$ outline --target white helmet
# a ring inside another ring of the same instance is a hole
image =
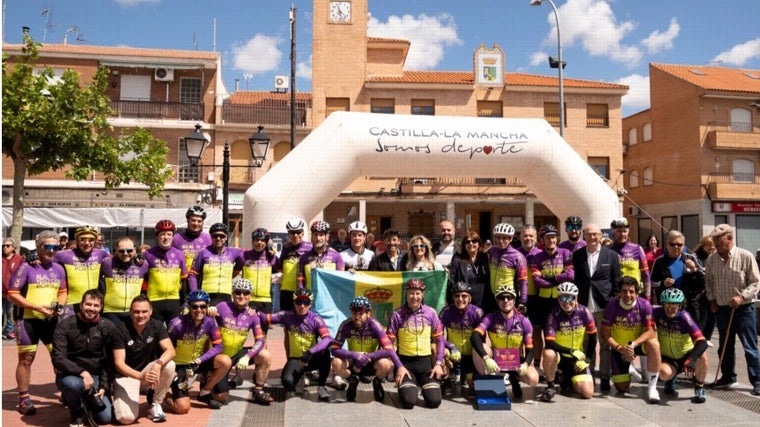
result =
[[[293,217],[288,220],[286,227],[287,231],[303,231],[306,227],[304,220],[298,217]]]
[[[348,232],[350,233],[354,231],[361,232],[365,234],[366,235],[368,231],[367,225],[360,221],[354,221],[356,222],[352,222],[349,226]]]
[[[498,234],[503,235],[514,236],[515,232],[515,230],[513,226],[507,223],[500,223],[495,226],[493,230],[493,234]]]
[[[558,294],[563,295],[570,295],[577,296],[579,292],[578,288],[577,287],[574,283],[570,282],[564,282],[560,284],[559,283],[557,290]]]

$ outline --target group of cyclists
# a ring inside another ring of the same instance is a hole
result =
[[[99,232],[89,225],[76,228],[74,249],[60,250],[58,233],[45,230],[36,236],[36,250],[11,277],[7,298],[14,304],[19,361],[16,372],[20,413],[31,416],[35,411],[28,390],[38,342],[50,347],[58,318],[79,314],[84,294],[95,289],[103,294],[103,316],[115,324],[137,325],[146,312],[166,328],[174,353],[167,406],[179,414],[190,410],[189,391],[196,378],[202,386],[197,399],[216,409],[224,405],[229,388],[242,384],[242,372],[254,366],[252,400],[265,405],[275,400],[264,388],[272,360],[266,344],[266,331],[273,325],[284,325],[287,360],[280,376],[287,393],[292,395],[310,372],[316,371],[318,399],[330,401],[326,386],[332,370],[332,386],[346,391],[346,400],[355,401],[359,382],[372,382],[374,400],[384,401],[386,380],[395,380],[403,408],[415,407],[420,392],[427,407],[438,407],[450,387],[466,386],[472,396],[474,375],[503,374],[515,398],[522,398],[521,383],[531,386],[547,382],[539,400],[552,401],[558,384],[562,392],[592,398],[597,345],[612,352],[609,372],[602,361],[598,372],[602,392],[609,377],[619,391],[627,390],[635,369],[630,367],[635,357],[646,357],[643,379],[649,383],[649,402],[658,403],[657,379],[666,380],[665,393],[673,393],[676,376],[682,372],[695,379],[695,403],[705,402],[704,384],[707,366],[706,340],[689,314],[683,309],[684,293],[674,286],[659,294],[661,306],[652,307],[649,274],[640,246],[623,240],[609,302],[593,297],[594,288],[574,283],[575,253],[594,242],[593,229],[583,230],[581,218],[572,216],[565,221],[568,240],[559,243],[559,231],[552,225],[522,227],[519,246],[513,247],[514,227],[506,223],[495,224],[492,236],[493,246],[483,251],[480,235],[471,231],[455,242],[451,221],[441,222],[442,238],[435,248],[424,235],[409,239],[409,253],[402,250],[400,231],[390,228],[383,233],[384,249],[381,254],[366,246],[367,225],[355,220],[348,228],[349,247],[340,253],[330,246],[330,224],[319,219],[310,225],[310,241],[304,240],[305,220],[295,217],[287,221],[288,240],[278,254],[271,244],[269,231],[259,227],[251,233],[251,250],[228,247],[229,228],[218,222],[204,232],[205,211],[197,205],[187,210],[187,229],[180,233],[172,221],[163,219],[155,225],[156,245],[139,252],[132,237],[122,237],[115,242],[112,256],[94,245]],[[372,317],[372,302],[358,294],[349,305],[350,316],[333,337],[319,313],[312,310],[311,273],[313,269],[395,271],[447,270],[447,304],[439,314],[424,302],[426,288],[437,285],[414,278],[403,283],[405,299],[384,325]],[[612,221],[613,232],[627,237],[628,225],[624,217]],[[153,355],[162,372],[167,368],[163,347]],[[154,422],[166,419],[155,405],[150,409]],[[578,303],[591,295],[589,307]]]

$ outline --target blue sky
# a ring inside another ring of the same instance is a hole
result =
[[[240,90],[272,90],[275,75],[290,75],[290,29],[288,17],[291,5],[296,7],[297,91],[311,91],[311,54],[312,0],[5,0],[4,4],[3,35],[6,43],[20,43],[22,26],[29,26],[35,40],[61,44],[65,35],[70,43],[115,46],[216,51],[222,52],[223,75],[228,91],[232,92],[237,78]],[[650,62],[760,69],[760,1],[571,0],[555,0],[559,12],[566,77],[623,83],[631,87],[629,94],[623,98],[623,114],[629,115],[648,107],[648,66]],[[481,43],[487,47],[497,44],[506,52],[506,71],[556,76],[556,70],[548,68],[547,56],[557,54],[555,19],[548,1],[539,7],[530,7],[530,0],[370,0],[369,35],[409,39],[412,43],[406,65],[407,70],[472,70],[472,54]],[[214,47],[214,17],[216,21],[216,42]]]

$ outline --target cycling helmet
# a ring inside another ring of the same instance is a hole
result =
[[[614,219],[613,219],[610,225],[611,229],[624,228],[629,228],[629,224],[627,218],[623,217],[619,217]]]
[[[471,286],[466,282],[460,281],[455,284],[452,288],[452,295],[458,293],[464,292],[469,293],[471,292]]]
[[[210,298],[208,294],[204,291],[202,290],[197,290],[190,292],[187,296],[187,302],[190,303],[198,301],[202,301],[208,303],[206,304],[210,303]]]
[[[298,217],[291,217],[286,224],[286,227],[287,231],[303,231],[305,228],[305,224],[304,220]]]
[[[202,217],[205,221],[207,214],[204,209],[200,206],[196,205],[189,207],[186,213],[186,218],[188,218],[193,215]]]
[[[259,239],[268,242],[270,238],[270,234],[268,230],[265,228],[257,228],[252,232],[251,236],[252,240],[255,239]]]
[[[511,295],[511,296],[515,297],[517,296],[516,292],[514,288],[506,285],[500,285],[497,289],[495,293],[495,297],[498,297],[503,294]]]
[[[368,231],[367,225],[360,221],[354,221],[356,222],[352,222],[349,226],[348,232],[350,233],[354,231],[361,232],[365,234],[366,235]]]
[[[97,239],[98,235],[98,231],[92,226],[88,225],[84,225],[76,229],[75,234],[75,238],[77,239],[81,236],[86,235],[90,235]]]
[[[240,277],[238,277],[232,280],[232,292],[238,291],[251,292],[252,290],[252,286],[251,282],[247,279]]]
[[[578,288],[577,287],[574,283],[570,282],[564,282],[560,284],[559,283],[557,290],[558,294],[563,295],[570,295],[577,296],[579,292]]]
[[[566,227],[571,226],[575,226],[582,227],[583,222],[581,218],[577,216],[568,216],[565,221],[565,225]]]
[[[312,297],[312,293],[309,289],[305,288],[299,288],[294,292],[293,296],[293,300],[308,300],[310,301]]]
[[[324,221],[319,220],[315,221],[311,224],[310,229],[312,233],[317,232],[325,233],[329,233],[330,229],[330,225],[329,223],[325,221]]]
[[[493,230],[493,234],[499,234],[503,235],[514,236],[515,232],[515,230],[513,226],[507,223],[500,223],[495,226]]]
[[[170,231],[174,232],[176,231],[176,227],[174,223],[170,220],[166,219],[162,219],[164,220],[161,220],[156,224],[155,229],[156,234],[163,231]]]
[[[208,233],[212,235],[216,233],[224,233],[225,235],[229,235],[229,230],[227,226],[225,224],[221,223],[214,223],[210,228]]]
[[[418,279],[412,278],[414,279],[409,279],[406,283],[406,289],[409,290],[414,290],[416,289],[424,291],[426,287],[426,285],[424,281],[420,279]]]
[[[545,225],[540,228],[540,229],[538,233],[539,240],[542,241],[545,236],[550,235],[557,235],[560,233],[554,225]]]
[[[353,298],[351,302],[349,307],[351,311],[359,311],[363,310],[370,311],[371,309],[371,303],[366,297],[362,296],[358,296]]]
[[[659,299],[660,303],[680,304],[684,302],[685,298],[684,294],[681,290],[677,288],[671,287],[672,288],[665,289],[660,295]]]

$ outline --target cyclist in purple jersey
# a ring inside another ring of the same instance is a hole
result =
[[[72,305],[76,313],[84,291],[92,289],[97,289],[100,283],[101,271],[101,261],[111,255],[94,247],[98,232],[94,227],[86,225],[77,228],[75,235],[76,247],[71,250],[60,251],[55,254],[53,261],[62,265],[66,271],[68,288],[68,299],[67,304]]]
[[[232,278],[238,275],[242,269],[243,261],[243,249],[227,247],[228,230],[227,226],[221,223],[215,223],[210,228],[213,243],[196,255],[188,274],[188,284],[190,291],[202,289],[210,296],[212,305],[225,301],[229,301],[232,293],[231,288]]]
[[[172,246],[182,251],[185,255],[185,261],[188,268],[192,267],[195,256],[202,250],[212,244],[211,238],[210,234],[203,231],[204,224],[207,214],[201,206],[195,205],[188,208],[186,214],[187,226],[184,232],[175,234],[172,242]],[[180,291],[180,299],[183,300],[189,291],[188,287],[189,285],[185,278],[182,282],[182,287]]]
[[[544,331],[546,339],[546,347],[544,351],[544,365],[547,383],[547,388],[538,398],[546,402],[551,401],[555,394],[554,383],[558,369],[562,374],[561,390],[566,391],[573,389],[585,399],[593,398],[594,388],[594,382],[591,374],[589,362],[596,350],[597,340],[597,330],[593,314],[588,308],[579,304],[577,300],[579,291],[576,285],[571,282],[565,282],[558,285],[558,306],[553,309],[546,320]]]
[[[237,370],[238,375],[228,383],[232,387],[242,384],[242,372],[252,364],[256,364],[253,379],[252,399],[256,402],[263,405],[268,405],[275,400],[263,388],[269,373],[271,360],[271,353],[266,348],[266,339],[260,323],[259,315],[249,305],[252,289],[251,283],[246,279],[238,277],[233,280],[232,287],[233,296],[231,301],[224,301],[209,309],[209,315],[215,318],[219,326],[223,343],[223,353],[229,356]],[[249,347],[244,347],[249,331],[253,334],[254,344]]]
[[[39,340],[52,352],[53,335],[61,308],[65,306],[67,299],[67,289],[66,274],[62,266],[53,262],[54,255],[60,246],[58,233],[48,230],[37,234],[35,241],[39,262],[32,265],[24,263],[11,275],[8,291],[8,299],[14,306],[14,317],[16,321],[16,341],[18,349],[18,361],[16,369],[16,378],[19,397],[18,411],[24,415],[32,415],[36,413],[36,409],[31,400],[29,392],[32,365],[35,359]]]
[[[405,304],[392,313],[387,329],[388,337],[394,342],[401,361],[406,369],[396,371],[396,382],[401,403],[403,408],[410,409],[416,405],[418,393],[418,386],[421,387],[423,399],[429,408],[438,408],[442,400],[442,393],[439,381],[444,376],[444,345],[443,328],[434,308],[423,304],[426,283],[420,279],[411,279],[406,282],[406,295]],[[436,359],[433,365],[431,355]]]
[[[130,322],[130,308],[132,300],[141,293],[142,287],[148,272],[148,264],[144,262],[138,264],[135,260],[136,251],[134,242],[131,237],[126,236],[119,239],[116,243],[116,249],[114,255],[103,260],[101,264],[101,271],[103,275],[104,287],[104,303],[103,314],[117,326],[123,322]]]
[[[271,236],[266,228],[258,228],[252,232],[252,249],[248,250],[243,253],[243,261],[242,276],[251,282],[252,286],[252,291],[249,306],[259,312],[272,313],[273,296],[276,292],[280,292],[278,288],[281,282],[282,277],[282,273],[275,273],[275,269],[278,261],[278,256],[267,247]]]
[[[332,367],[335,375],[348,380],[348,386],[345,399],[350,402],[355,400],[360,377],[373,377],[373,393],[376,401],[383,402],[385,395],[382,382],[394,368],[398,370],[405,369],[397,355],[391,342],[381,324],[369,315],[372,309],[371,304],[366,297],[360,296],[353,299],[349,306],[351,317],[342,322],[335,337],[330,345],[333,356]],[[345,342],[348,348],[343,349]]]
[[[476,370],[481,374],[498,374],[502,369],[494,358],[505,359],[513,358],[515,349],[519,358],[519,367],[515,370],[506,371],[515,398],[520,399],[523,394],[520,381],[532,386],[538,384],[538,373],[532,364],[534,356],[532,338],[533,332],[531,322],[515,308],[516,296],[515,289],[506,285],[501,285],[494,294],[500,309],[484,316],[479,324],[473,330],[470,341],[479,358],[474,360],[476,364]],[[485,342],[486,333],[490,339],[491,345],[487,346]]]
[[[345,267],[347,271],[367,270],[374,255],[372,251],[366,248],[365,245],[367,230],[367,226],[363,222],[355,221],[350,224],[348,229],[351,247],[341,252]]]
[[[439,314],[439,318],[444,329],[447,342],[453,345],[447,356],[446,368],[455,372],[460,372],[460,379],[462,383],[466,380],[470,390],[474,390],[473,385],[473,375],[475,371],[472,355],[472,347],[470,341],[470,337],[475,326],[479,324],[484,314],[482,309],[472,304],[471,287],[467,282],[458,282],[451,289],[453,303],[443,308]]]
[[[167,323],[180,313],[181,302],[180,297],[181,280],[186,278],[188,273],[184,255],[180,250],[171,246],[176,227],[171,220],[160,220],[156,225],[155,230],[158,244],[142,254],[148,266],[147,295],[153,305],[153,316]]]
[[[526,311],[528,292],[528,276],[527,263],[524,256],[514,248],[510,244],[515,232],[514,228],[510,224],[504,223],[499,223],[494,228],[493,233],[496,244],[488,250],[490,272],[491,288],[494,294],[497,288],[504,285],[514,288],[518,297],[517,306],[522,313]]]
[[[295,309],[276,313],[263,315],[267,324],[280,324],[284,326],[287,332],[286,350],[288,359],[282,369],[281,378],[282,383],[288,393],[294,392],[296,384],[300,381],[306,371],[319,370],[317,393],[320,401],[329,401],[330,395],[325,387],[330,369],[330,354],[328,347],[332,341],[332,337],[326,324],[320,315],[310,310],[312,299],[312,292],[305,288],[299,288],[293,294]]]
[[[311,271],[317,268],[342,271],[344,270],[344,262],[339,252],[329,246],[330,224],[325,221],[314,221],[310,227],[312,246],[311,250],[301,255],[298,264],[298,288],[302,287],[311,288]]]
[[[191,406],[188,390],[195,375],[201,375],[201,387],[197,400],[206,404],[212,409],[219,409],[228,397],[228,383],[224,379],[231,366],[231,358],[223,353],[222,337],[216,321],[207,315],[210,299],[204,291],[196,290],[188,294],[187,301],[190,313],[178,316],[172,319],[168,326],[168,333],[177,352],[174,359],[177,375],[171,385],[174,410],[180,414],[188,413]]]
[[[660,300],[663,306],[656,306],[653,310],[653,317],[657,330],[657,335],[662,355],[662,362],[660,366],[660,378],[665,382],[665,394],[674,394],[676,376],[681,372],[695,380],[693,403],[704,403],[706,399],[706,394],[704,389],[708,366],[708,361],[706,351],[707,343],[699,327],[683,307],[685,299],[684,293],[679,289],[671,287],[662,292]]]
[[[560,248],[569,250],[571,253],[586,246],[586,242],[582,238],[582,233],[583,223],[581,218],[577,216],[568,216],[565,221],[565,229],[568,235],[568,239],[559,243],[558,247]]]
[[[641,356],[646,354],[647,358],[648,398],[649,403],[655,404],[659,402],[659,394],[656,388],[657,381],[659,377],[660,359],[660,347],[654,329],[654,322],[652,318],[652,307],[646,299],[638,296],[639,292],[639,282],[634,278],[624,275],[619,291],[619,296],[608,303],[604,311],[601,330],[602,339],[612,350],[612,380],[618,392],[626,392],[630,385],[629,366],[637,355]]]
[[[650,274],[644,250],[640,245],[629,241],[629,237],[630,227],[628,221],[625,217],[620,217],[615,219],[610,223],[613,230],[613,242],[610,248],[618,254],[620,259],[621,275],[635,278],[641,285],[642,296],[651,302],[651,287]]]
[[[300,218],[295,217],[288,220],[286,227],[288,234],[288,241],[283,248],[280,254],[275,270],[282,275],[280,290],[280,305],[282,310],[290,310],[294,309],[293,300],[293,294],[299,286],[298,269],[299,261],[302,255],[312,249],[312,243],[303,241],[304,230],[306,226],[304,220]]]

